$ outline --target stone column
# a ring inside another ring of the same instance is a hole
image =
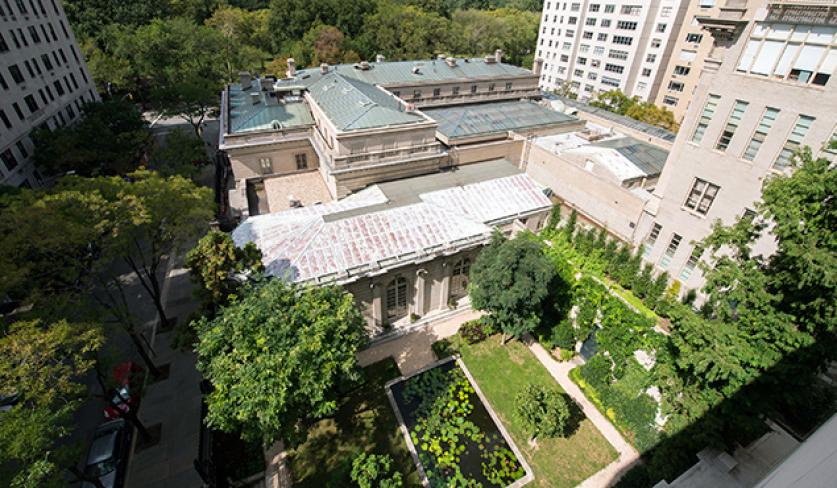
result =
[[[383,327],[384,323],[383,310],[383,300],[382,296],[383,290],[382,291],[383,285],[380,283],[373,282],[369,284],[372,289],[372,310],[373,326],[377,328]]]
[[[421,317],[426,313],[425,286],[425,277],[427,272],[424,268],[416,270],[416,277],[414,287],[414,292],[413,313]]]
[[[440,284],[440,308],[444,309],[447,305],[450,297],[450,266],[448,262],[444,261],[441,266],[442,278]]]

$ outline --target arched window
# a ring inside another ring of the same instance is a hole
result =
[[[450,296],[453,298],[459,298],[464,297],[467,293],[467,286],[469,281],[470,259],[464,258],[455,263],[452,270],[450,289]]]
[[[387,321],[391,323],[407,315],[408,291],[408,281],[403,277],[398,277],[389,282],[386,288],[386,311]]]

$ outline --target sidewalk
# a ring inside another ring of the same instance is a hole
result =
[[[628,471],[632,465],[639,461],[640,456],[636,449],[626,441],[615,427],[586,397],[580,389],[569,377],[569,371],[579,365],[574,362],[557,362],[545,348],[528,336],[525,341],[531,351],[570,397],[574,399],[586,416],[617,451],[619,456],[616,460],[577,486],[583,488],[598,488],[610,486],[616,483],[621,475]]]
[[[161,331],[153,327],[150,341],[154,350],[153,361],[158,368],[168,370],[168,376],[158,381],[149,380],[144,393],[138,416],[157,441],[147,446],[140,446],[137,433],[133,454],[130,461],[125,486],[131,488],[171,487],[176,488],[199,488],[203,484],[192,463],[198,456],[199,440],[201,425],[201,393],[198,387],[202,377],[195,367],[196,359],[194,353],[171,349],[174,331]],[[192,293],[193,287],[188,274],[182,267],[183,256],[178,256],[172,263],[163,286],[163,302],[170,320],[186,321],[196,306]]]

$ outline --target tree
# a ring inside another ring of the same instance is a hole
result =
[[[34,131],[33,140],[36,148],[34,158],[37,165],[52,175],[72,171],[84,176],[109,175],[123,175],[136,169],[151,139],[149,130],[139,111],[131,104],[117,100],[107,100],[102,102],[89,102],[84,104],[82,110],[83,118],[75,124],[50,130],[45,128]]]
[[[503,49],[503,61],[522,66],[531,66],[533,61],[532,48],[536,43],[539,20],[539,14],[510,8],[499,8],[492,10],[458,10],[452,14],[452,29],[454,34],[449,42],[448,48],[455,54],[474,56],[493,54],[496,49]]]
[[[60,321],[47,326],[37,321],[13,323],[0,338],[0,396],[16,396],[17,403],[0,415],[0,480],[6,486],[34,487],[39,486],[64,486],[65,482],[59,474],[60,467],[74,466],[77,454],[71,445],[65,441],[72,431],[74,411],[80,406],[86,390],[84,384],[79,381],[93,365],[95,352],[103,345],[104,338],[99,328]]]
[[[365,341],[364,320],[351,295],[336,286],[302,287],[273,279],[251,288],[236,302],[226,307],[213,319],[202,318],[194,323],[199,340],[197,347],[198,368],[215,388],[206,398],[208,406],[207,425],[229,432],[240,432],[245,439],[261,441],[268,445],[281,438],[292,444],[304,440],[305,430],[301,422],[333,414],[337,408],[337,385],[357,376],[356,352]]]
[[[357,484],[358,488],[399,488],[403,486],[403,479],[401,473],[397,472],[393,472],[393,460],[388,454],[381,455],[362,453],[353,459],[352,466],[351,479]]]
[[[265,270],[261,260],[261,252],[252,242],[248,243],[242,248],[236,247],[229,234],[213,230],[206,234],[186,256],[185,264],[190,269],[194,281],[198,282],[205,295],[204,301],[215,311],[218,307],[227,304],[242,284],[237,280],[236,275],[244,273],[257,273]]]
[[[113,226],[109,234],[102,239],[102,262],[108,263],[112,260],[120,260],[130,268],[151,298],[163,325],[167,326],[169,321],[163,306],[160,279],[160,267],[164,258],[202,233],[213,214],[211,189],[200,187],[181,176],[163,177],[156,173],[147,171],[139,171],[129,175],[130,181],[117,177],[86,178],[70,177],[62,179],[57,187],[59,191],[73,191],[101,195],[113,211]]]
[[[548,286],[557,271],[538,243],[523,235],[511,240],[506,239],[499,231],[494,234],[489,245],[485,247],[475,261],[471,271],[471,283],[469,289],[472,303],[475,308],[489,312],[488,320],[492,320],[503,333],[503,343],[509,335],[518,338],[538,326],[542,302],[548,293]]]
[[[310,53],[307,64],[314,66],[318,66],[324,62],[331,65],[340,63],[344,55],[343,51],[344,37],[343,33],[334,26],[324,25],[318,25],[311,28],[303,37],[302,41],[304,46],[309,47]]]
[[[590,102],[590,105],[600,108],[622,115],[675,132],[679,129],[679,125],[676,121],[672,112],[664,108],[659,107],[649,102],[641,102],[637,96],[630,98],[618,89],[614,89],[606,92],[602,92],[597,94],[595,99]]]
[[[193,133],[178,128],[169,132],[165,137],[165,141],[151,152],[149,166],[164,176],[178,175],[195,180],[202,169],[211,163],[203,140],[198,137]]]
[[[515,413],[520,421],[524,424],[524,428],[533,440],[538,437],[562,437],[566,435],[566,430],[570,415],[569,406],[561,393],[554,389],[549,389],[537,384],[529,383],[515,396]]]
[[[415,59],[427,59],[436,53],[444,51],[452,32],[449,20],[435,13],[424,12],[413,6],[399,4],[386,0],[379,3],[376,11],[365,18],[366,29],[358,40],[361,54],[370,56],[379,51],[392,60]]]

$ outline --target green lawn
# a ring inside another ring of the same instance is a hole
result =
[[[406,476],[406,486],[415,487],[421,486],[415,465],[411,457],[384,389],[384,385],[388,380],[401,376],[393,359],[387,359],[363,369],[367,380],[361,387],[349,393],[344,403],[334,417],[321,420],[310,428],[307,441],[289,452],[290,465],[294,480],[294,486],[317,488],[341,487],[352,486],[350,479],[351,462],[355,455],[361,452],[388,454],[393,457],[400,471]]]
[[[563,391],[546,370],[525,346],[516,340],[501,347],[499,335],[474,345],[465,345],[456,335],[451,342],[451,348],[459,350],[463,360],[484,394],[534,471],[535,481],[529,486],[548,487],[572,487],[606,466],[618,456],[616,452],[576,406],[573,410],[571,425],[572,434],[566,438],[539,439],[534,447],[528,443],[528,435],[513,415],[515,395],[528,383],[536,383]],[[437,354],[444,353],[444,345],[436,348]]]

